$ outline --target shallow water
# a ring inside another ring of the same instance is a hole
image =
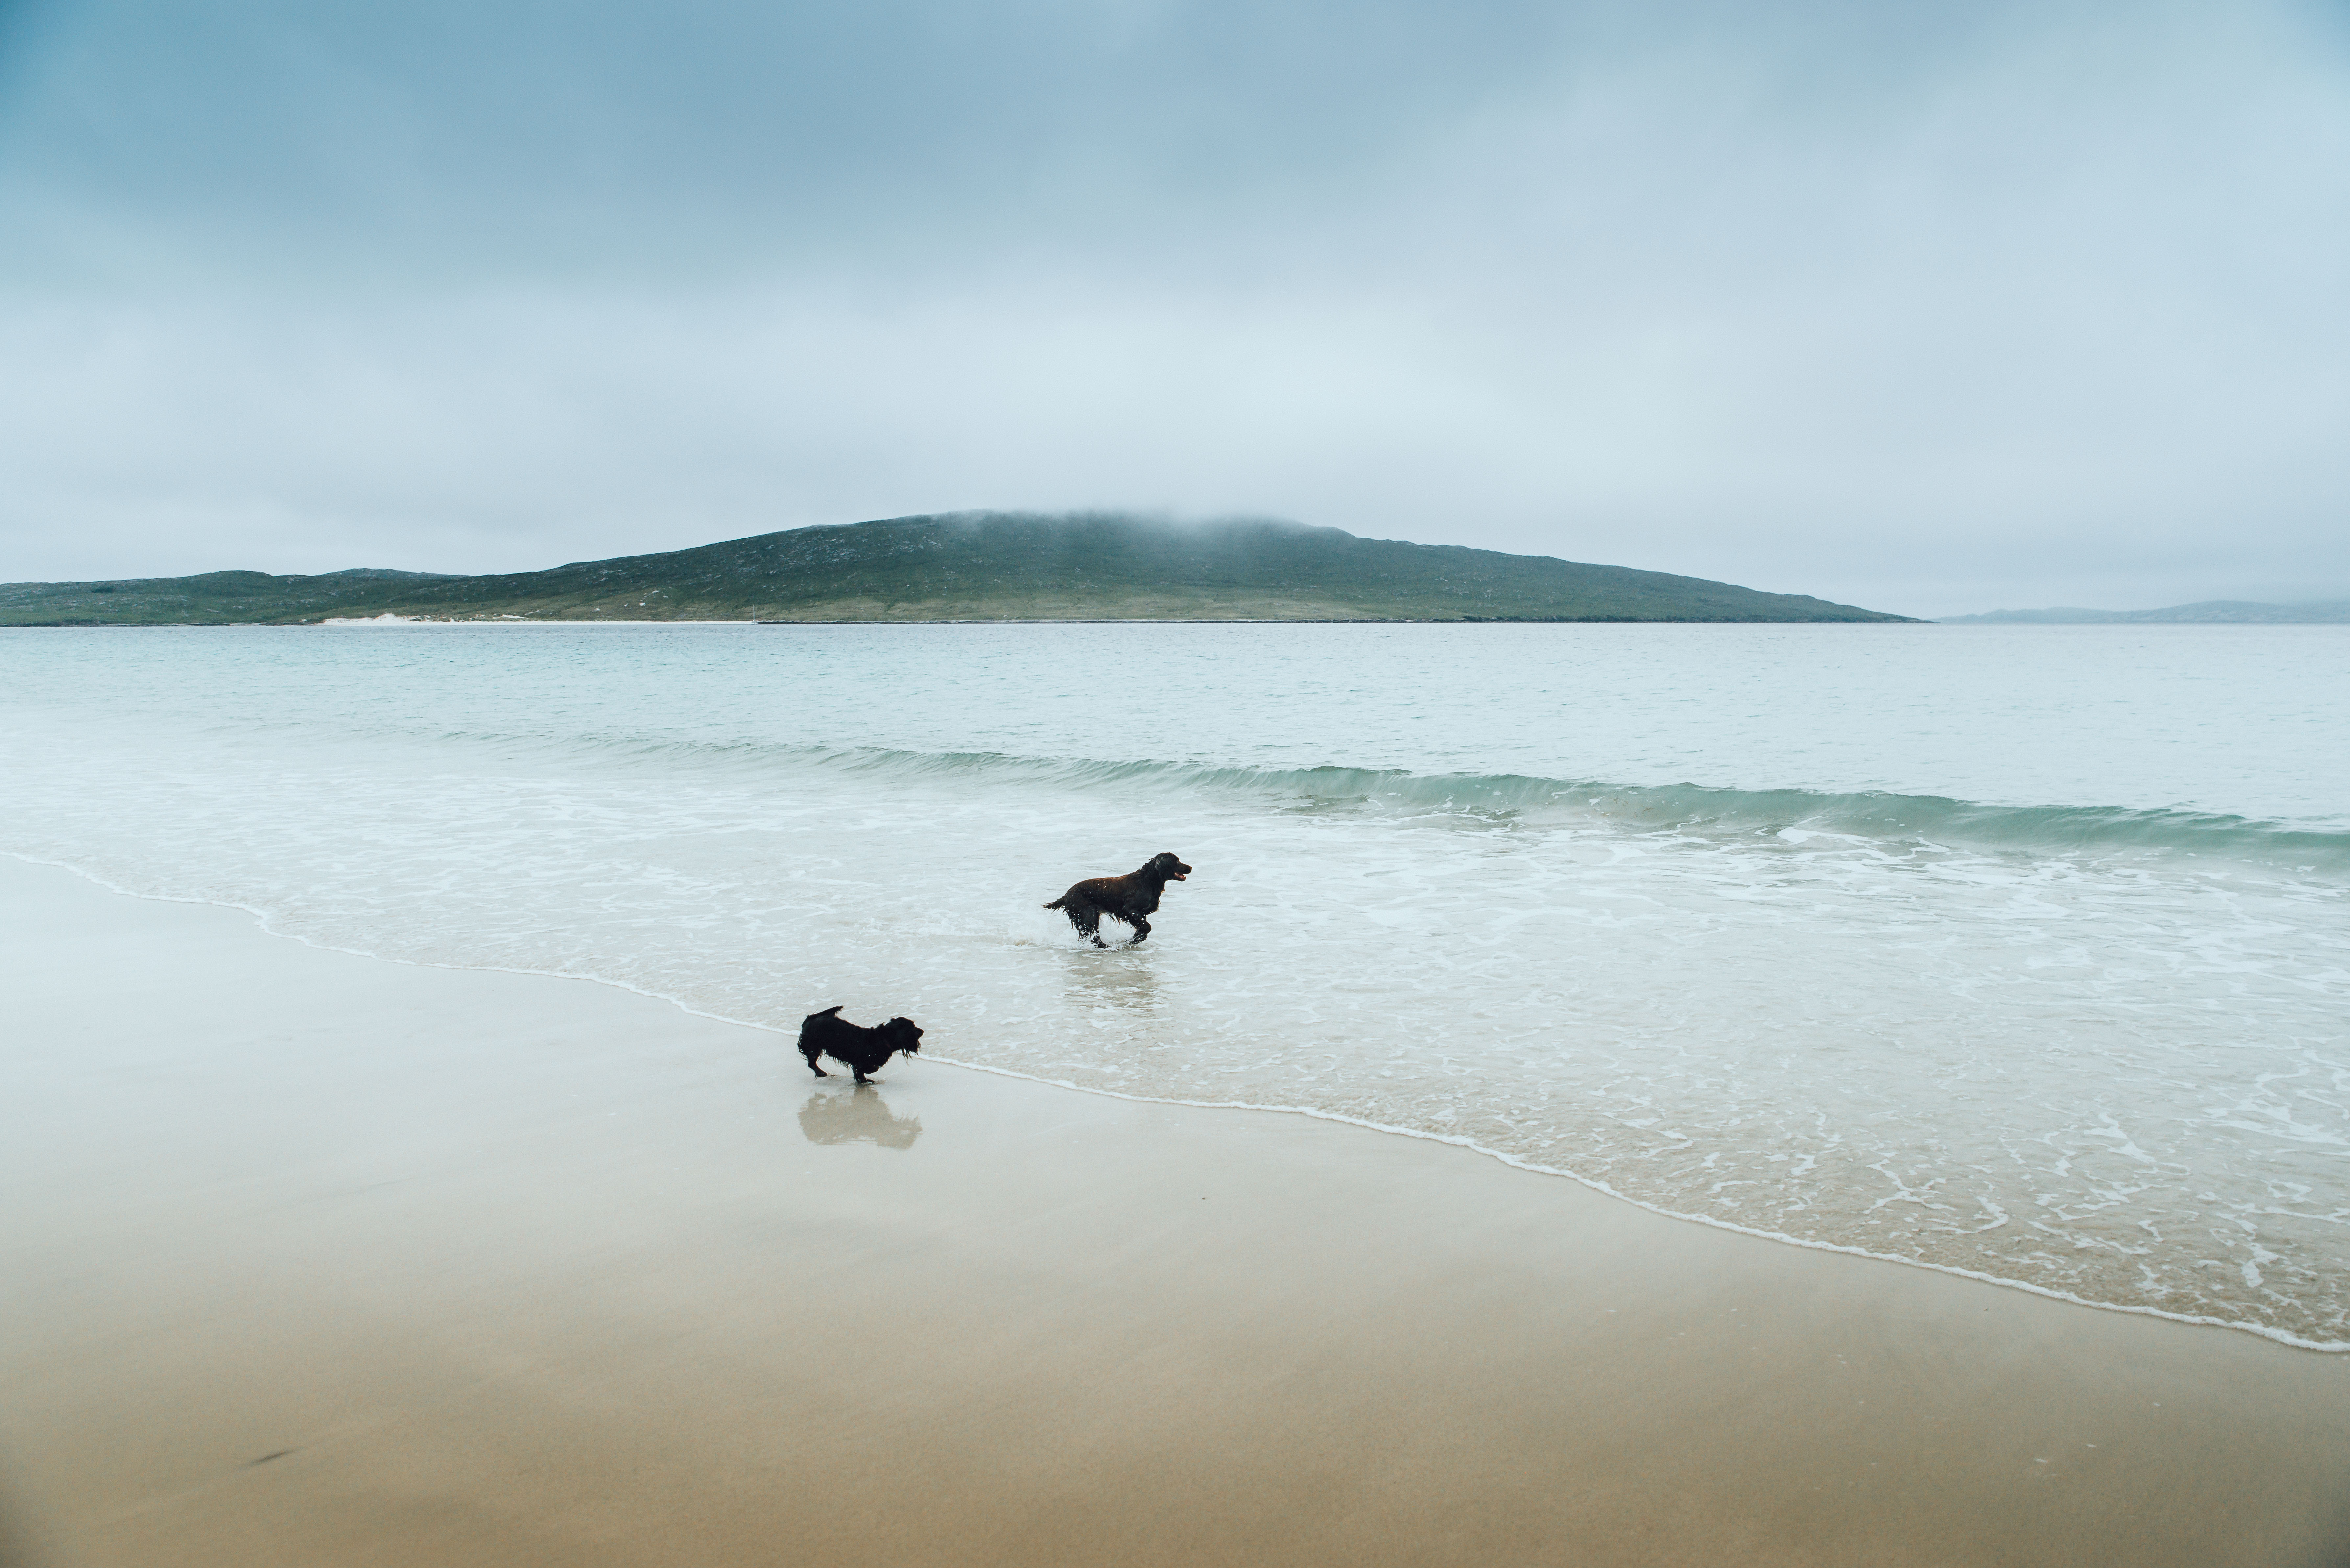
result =
[[[2306,1344],[2350,1342],[2350,798],[2339,715],[2350,710],[2350,631],[2330,628],[1327,626],[734,627],[47,631],[0,635],[0,850],[66,863],[133,891],[242,904],[305,939],[402,959],[589,974],[777,1028],[836,1002],[854,1018],[915,1015],[937,1055],[1128,1095],[1296,1107],[1466,1141],[1681,1215],[1983,1274],[2101,1303],[2227,1322]],[[1128,869],[1165,847],[1192,862],[1142,949],[1097,953],[1038,907],[1076,877]]]

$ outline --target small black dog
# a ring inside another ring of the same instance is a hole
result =
[[[1063,910],[1079,933],[1092,940],[1096,947],[1107,947],[1098,934],[1099,921],[1105,915],[1128,924],[1134,932],[1131,945],[1138,945],[1148,938],[1151,929],[1147,917],[1159,909],[1163,887],[1170,881],[1184,881],[1193,868],[1171,853],[1161,852],[1137,871],[1127,876],[1084,880],[1074,885],[1062,897],[1043,908]]]
[[[899,1016],[878,1027],[859,1027],[838,1018],[839,1005],[805,1017],[797,1048],[817,1077],[831,1076],[817,1064],[818,1056],[827,1054],[851,1068],[857,1084],[867,1084],[870,1074],[879,1070],[893,1054],[918,1054],[923,1031],[910,1020]]]

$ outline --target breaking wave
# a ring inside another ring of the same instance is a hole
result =
[[[2207,856],[2303,874],[2350,876],[2350,830],[2190,810],[2084,805],[2005,805],[1887,791],[1833,793],[1796,789],[1744,790],[1693,784],[1644,784],[1506,774],[1435,774],[1333,764],[1305,768],[1256,768],[1168,761],[1035,757],[993,752],[920,752],[902,749],[610,738],[583,742],[604,760],[671,767],[800,768],[918,781],[1041,786],[1059,790],[1222,795],[1295,810],[1483,819],[1498,825],[1613,826],[1646,832],[1789,837],[1811,835],[2034,854]],[[518,737],[474,734],[445,738],[537,748]],[[543,742],[567,751],[583,742]]]

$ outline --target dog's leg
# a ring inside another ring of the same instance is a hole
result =
[[[1073,908],[1069,911],[1070,917],[1079,934],[1088,939],[1099,949],[1108,946],[1097,933],[1102,911],[1091,907]]]
[[[1129,922],[1134,933],[1129,945],[1139,945],[1144,941],[1149,934],[1151,928],[1147,919],[1138,916],[1131,918]]]
[[[832,1075],[824,1071],[818,1064],[818,1056],[821,1053],[803,1053],[805,1059],[815,1075],[820,1078]]]

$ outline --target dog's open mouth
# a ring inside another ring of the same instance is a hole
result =
[[[1178,872],[1170,874],[1170,879],[1174,881],[1183,881],[1188,879],[1188,873]]]

